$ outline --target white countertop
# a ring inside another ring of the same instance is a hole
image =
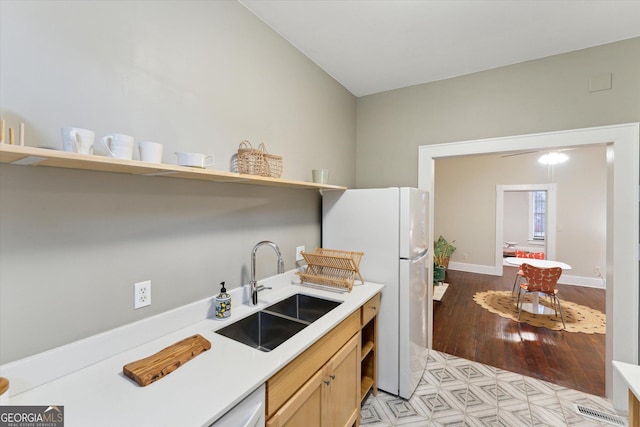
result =
[[[618,361],[612,361],[613,366],[620,374],[624,380],[628,387],[639,400],[640,398],[640,366]]]
[[[273,290],[262,291],[259,295],[260,305],[253,307],[232,301],[232,317],[227,320],[206,319],[188,326],[37,387],[10,397],[9,405],[64,405],[65,426],[195,426],[208,425],[220,417],[302,352],[382,289],[382,285],[370,283],[354,286],[351,293],[339,293],[329,290],[291,284],[291,276],[285,273]],[[269,353],[257,350],[213,332],[296,292],[344,302]],[[145,387],[140,386],[122,374],[124,364],[141,359],[194,334],[199,334],[211,342],[212,348],[199,355],[165,377]]]

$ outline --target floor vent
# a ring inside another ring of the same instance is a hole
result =
[[[627,422],[624,418],[604,412],[588,407],[580,405],[574,404],[575,409],[578,414],[596,421],[616,426],[620,426],[627,427]]]

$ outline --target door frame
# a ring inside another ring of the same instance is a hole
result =
[[[638,364],[640,290],[638,288],[638,275],[639,197],[638,186],[640,182],[640,122],[551,132],[420,146],[418,162],[418,187],[430,191],[428,225],[431,236],[434,230],[434,205],[433,200],[435,169],[435,160],[439,158],[505,152],[552,149],[607,144],[607,228],[606,313],[607,317],[606,336],[606,394],[616,409],[625,411],[627,407],[627,390],[624,380],[612,367],[612,360]],[[433,329],[432,309],[430,312],[427,326],[431,337]],[[428,293],[428,304],[432,306],[432,292]],[[430,251],[428,263],[432,263],[432,255]]]
[[[557,185],[553,183],[548,184],[534,184],[512,185],[496,185],[496,219],[495,262],[495,271],[497,276],[503,276],[503,260],[504,222],[504,192],[519,192],[546,191],[547,195],[546,199],[545,222],[545,259],[556,259],[556,233],[557,211]]]

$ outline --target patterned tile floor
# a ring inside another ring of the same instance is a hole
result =
[[[422,381],[409,401],[379,391],[376,397],[370,392],[361,409],[361,425],[378,427],[397,426],[470,426],[529,427],[548,426],[552,427],[571,426],[611,426],[606,423],[599,423],[576,413],[573,404],[577,403],[607,413],[617,415],[610,402],[604,398],[569,389],[549,383],[443,353],[431,350],[428,356],[426,369]]]

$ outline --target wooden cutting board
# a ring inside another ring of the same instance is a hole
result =
[[[123,373],[141,386],[146,386],[164,377],[203,352],[211,348],[211,343],[201,335],[197,334],[180,341],[146,358],[126,364],[123,368]]]
[[[0,377],[0,395],[2,395],[6,392],[8,391],[9,385],[9,380],[3,377]]]

